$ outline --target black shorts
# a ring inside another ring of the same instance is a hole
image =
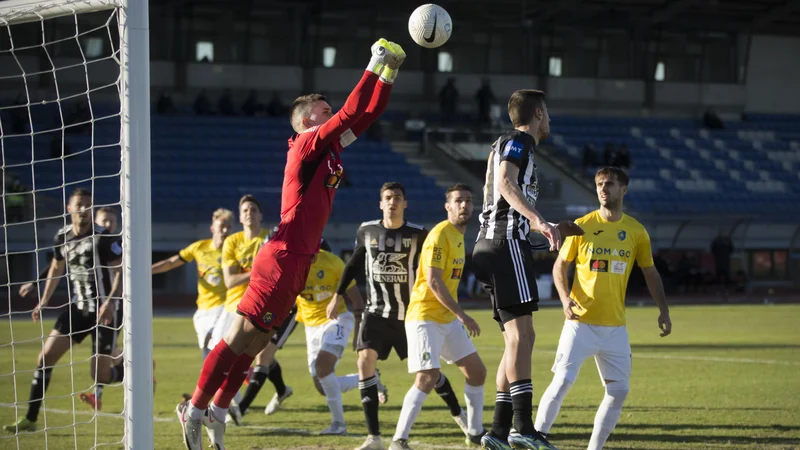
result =
[[[284,345],[297,326],[296,316],[297,312],[297,306],[295,305],[283,323],[272,336],[271,341],[280,350]]]
[[[53,328],[63,335],[68,335],[75,343],[80,344],[90,333],[92,337],[92,354],[111,355],[117,343],[117,337],[122,324],[122,308],[118,306],[114,319],[110,325],[97,324],[97,312],[90,312],[79,309],[76,303],[71,303],[68,308],[59,315]]]
[[[378,315],[368,313],[364,313],[358,336],[357,350],[370,349],[375,350],[378,354],[378,360],[387,360],[393,347],[401,361],[407,358],[407,342],[404,321],[391,318],[385,318]]]
[[[473,250],[472,261],[476,278],[491,298],[494,319],[500,324],[501,329],[504,329],[503,324],[515,318],[530,314],[538,309],[538,303],[539,299],[535,273],[533,269],[533,256],[530,244],[527,240],[479,239]]]

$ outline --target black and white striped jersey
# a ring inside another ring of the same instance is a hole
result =
[[[354,253],[347,264],[337,292],[343,294],[360,269],[366,272],[367,298],[366,311],[383,317],[404,320],[406,310],[414,284],[419,255],[428,232],[422,226],[407,222],[399,229],[386,229],[380,220],[361,223],[358,230]]]
[[[536,166],[534,159],[535,141],[530,134],[518,130],[514,130],[502,136],[494,142],[488,162],[484,190],[484,199],[483,208],[480,218],[480,230],[477,239],[493,239],[526,240],[530,230],[530,224],[529,220],[513,208],[500,193],[499,188],[500,179],[498,175],[501,162],[506,161],[519,167],[517,182],[523,194],[531,204],[535,205],[539,192],[538,180]]]
[[[85,312],[97,312],[97,303],[105,300],[110,293],[113,280],[112,263],[120,259],[122,254],[121,240],[119,236],[109,235],[103,227],[96,225],[84,234],[75,236],[72,226],[68,225],[58,231],[54,239],[54,259],[61,261],[66,261],[66,270],[69,287],[69,296],[77,305],[79,309]]]

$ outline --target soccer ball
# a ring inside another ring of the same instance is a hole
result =
[[[426,4],[417,8],[410,16],[408,26],[409,32],[413,40],[419,45],[426,48],[436,48],[446,43],[451,35],[452,31],[452,21],[449,15],[445,9],[435,4]]]

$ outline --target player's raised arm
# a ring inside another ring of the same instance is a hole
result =
[[[316,141],[311,148],[314,154],[323,149],[334,139],[340,139],[343,147],[350,144],[356,137],[351,133],[346,133],[357,121],[366,110],[370,103],[377,82],[386,67],[396,71],[405,59],[405,54],[399,46],[392,46],[385,39],[381,39],[372,45],[372,57],[362,78],[348,97],[343,107],[334,115],[320,126]],[[302,159],[307,159],[305,154]]]
[[[366,110],[351,128],[354,135],[358,137],[378,119],[385,110],[388,104],[393,84],[397,76],[399,69],[386,66],[381,73],[379,81],[377,82],[370,102]],[[405,54],[402,48],[397,43],[389,42],[389,46],[397,56],[402,55],[402,59],[405,60]]]

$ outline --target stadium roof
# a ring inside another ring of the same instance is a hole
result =
[[[436,0],[436,3],[447,9],[455,20],[471,20],[489,23],[494,27],[515,26],[526,23],[539,29],[562,26],[615,28],[674,31],[800,35],[800,0]],[[351,19],[356,16],[383,21],[405,21],[411,11],[424,1],[376,2],[372,0],[231,0],[224,2],[217,0],[154,0],[158,3],[178,3],[202,8],[202,3],[211,7],[224,4],[227,10],[242,10],[253,13],[302,8],[323,11],[323,16],[340,17],[345,14]]]

